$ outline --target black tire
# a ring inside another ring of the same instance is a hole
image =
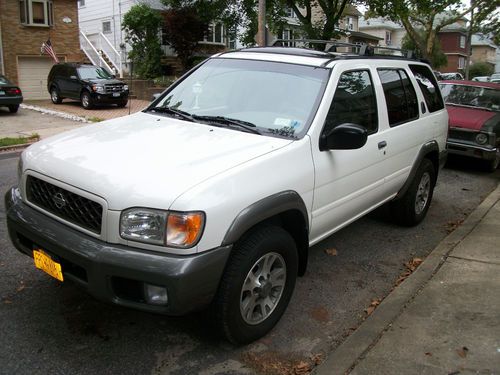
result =
[[[253,230],[235,245],[220,283],[218,291],[211,306],[212,318],[218,333],[222,333],[232,344],[244,344],[249,343],[263,336],[271,330],[277,323],[287,307],[294,289],[298,270],[298,256],[296,244],[288,232],[278,226],[261,226]],[[250,271],[254,277],[261,272],[265,272],[266,267],[259,267],[258,261],[262,259],[272,259],[269,268],[268,279],[258,278],[261,288],[252,287],[252,292],[244,290],[244,284],[246,280],[248,289]],[[272,302],[274,298],[273,306],[263,317],[261,305],[257,306],[257,301],[266,301]],[[245,306],[244,301],[252,301],[254,308],[246,310],[251,317],[244,318],[242,310]],[[284,283],[284,287],[274,286],[270,276],[273,272],[277,281],[275,285],[279,283]],[[286,275],[285,280],[277,276],[282,274]],[[259,311],[263,320],[258,323]],[[255,319],[250,325],[246,319]],[[251,297],[258,295],[255,299]],[[284,264],[284,268],[279,266]],[[257,293],[256,289],[261,289]]]
[[[87,91],[84,91],[81,95],[81,103],[83,108],[89,110],[93,108],[94,106],[92,99],[90,95]]]
[[[436,179],[436,172],[433,163],[428,159],[423,159],[406,193],[400,198],[391,203],[391,212],[397,224],[408,226],[413,226],[421,222],[425,217],[431,203]]]
[[[19,105],[9,105],[8,108],[11,114],[12,113],[17,113],[19,108]]]
[[[52,103],[57,104],[61,104],[62,102],[62,98],[58,89],[56,88],[58,87],[53,86],[50,91],[51,99]]]
[[[485,167],[486,171],[492,173],[496,171],[500,163],[500,151],[497,151],[496,156],[494,159],[485,161]]]
[[[126,106],[128,102],[128,100],[125,100],[118,102],[117,105],[119,108],[122,108]]]

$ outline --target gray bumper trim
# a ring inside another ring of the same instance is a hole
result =
[[[104,242],[77,231],[54,220],[24,204],[16,192],[13,187],[5,196],[5,202],[8,230],[11,239],[17,250],[32,257],[32,247],[37,245],[62,262],[64,278],[73,280],[98,299],[120,305],[147,311],[175,315],[181,315],[208,305],[214,296],[231,250],[231,245],[218,248],[195,255],[181,256],[152,252]],[[155,306],[118,297],[111,281],[114,277],[124,278],[167,287],[169,302],[167,306]],[[86,278],[80,278],[71,273],[71,267],[85,270]],[[64,263],[71,265],[65,273]]]

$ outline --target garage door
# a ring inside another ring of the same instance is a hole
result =
[[[49,99],[50,96],[47,90],[47,78],[51,68],[54,64],[52,59],[48,57],[18,57],[18,69],[19,85],[25,99]]]

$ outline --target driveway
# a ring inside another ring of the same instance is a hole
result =
[[[64,131],[87,125],[84,123],[44,114],[36,111],[21,108],[19,109],[18,113],[12,114],[3,108],[0,108],[0,138],[9,137],[15,138],[20,137],[29,136],[36,133],[42,138],[57,134]]]
[[[137,112],[145,108],[150,103],[149,101],[134,99],[129,100],[127,106],[123,108],[119,108],[115,106],[106,106],[100,107],[90,110],[85,110],[79,102],[66,99],[60,104],[54,104],[49,100],[28,100],[23,103],[25,104],[65,113],[85,118],[91,121],[99,121],[111,119],[124,116],[133,113]]]

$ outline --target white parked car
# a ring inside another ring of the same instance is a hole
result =
[[[473,78],[472,77],[472,81],[483,82],[489,82],[490,78],[489,76],[477,76]]]
[[[6,213],[10,237],[18,250],[34,258],[35,265],[61,281],[72,280],[101,300],[146,311],[177,315],[209,306],[218,329],[233,343],[247,343],[264,335],[277,323],[290,301],[297,277],[305,273],[309,247],[383,204],[389,203],[399,224],[414,225],[423,220],[430,205],[440,165],[445,161],[448,118],[437,82],[429,66],[419,61],[393,57],[332,54],[302,48],[253,48],[215,55],[183,77],[140,113],[77,129],[36,143],[24,151],[19,162],[19,186],[6,193]]]

